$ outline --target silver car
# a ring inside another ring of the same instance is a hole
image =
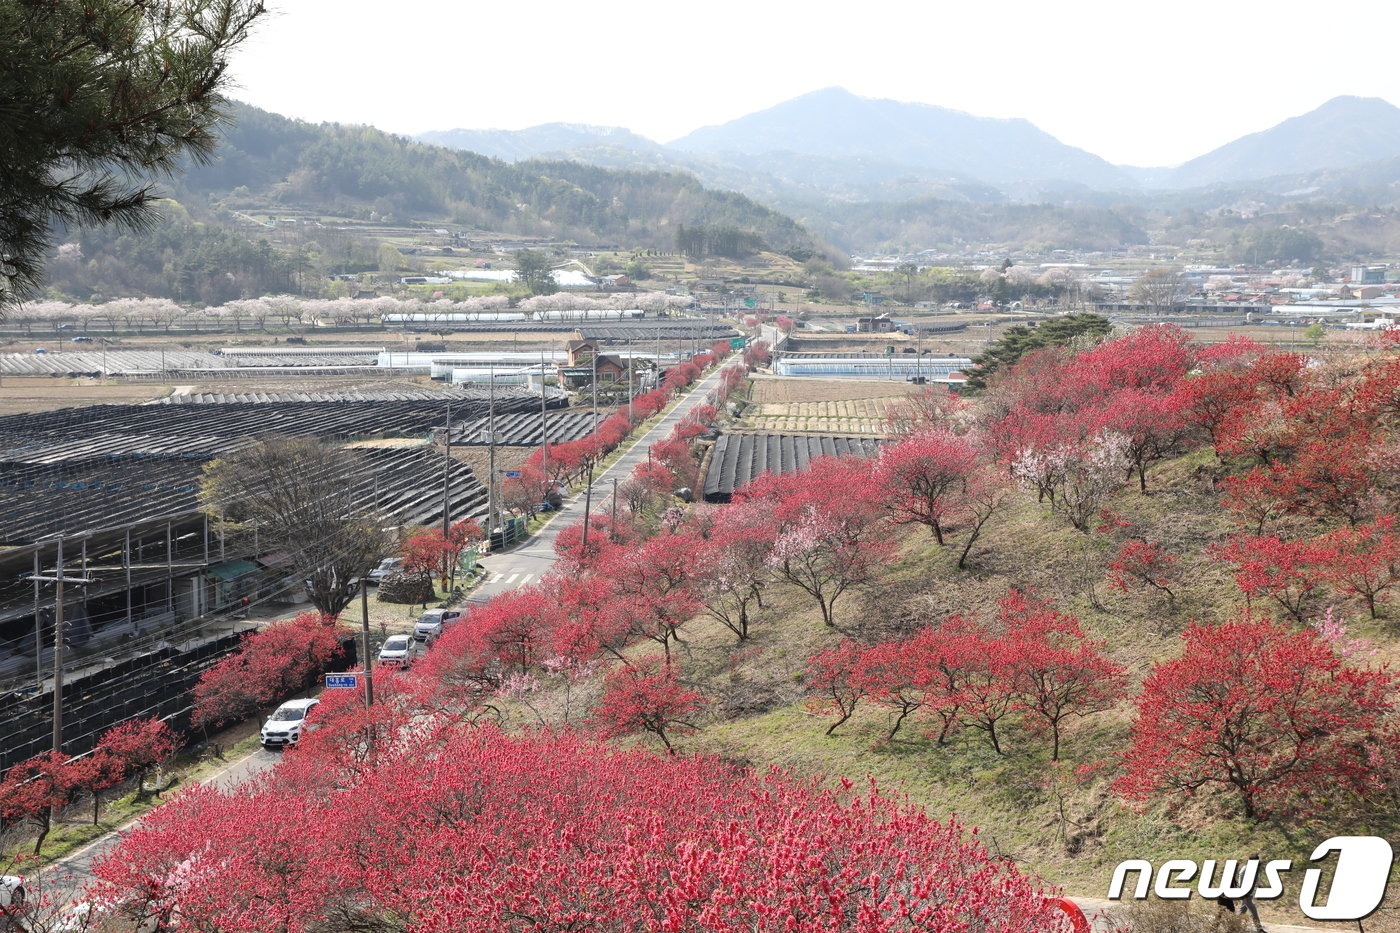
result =
[[[432,609],[423,613],[415,624],[413,635],[415,641],[426,643],[431,643],[440,636],[445,626],[462,615],[461,610],[439,609]]]

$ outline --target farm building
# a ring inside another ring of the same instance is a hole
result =
[[[832,356],[814,354],[806,355],[789,354],[774,363],[774,371],[781,375],[904,381],[921,378],[931,381],[945,380],[954,373],[964,371],[973,364],[969,358],[888,353],[883,355],[876,354]]]
[[[0,417],[0,698],[0,769],[45,748],[49,737],[34,713],[51,689],[54,587],[29,580],[29,574],[51,574],[58,565],[93,580],[65,594],[65,677],[75,688],[64,696],[75,705],[66,717],[65,743],[73,752],[89,748],[97,732],[128,716],[179,713],[190,678],[234,645],[232,611],[248,599],[269,605],[293,601],[301,583],[291,573],[291,556],[261,548],[256,536],[228,540],[199,508],[198,483],[205,463],[246,446],[257,436],[275,433],[347,442],[373,438],[427,439],[444,426],[450,398],[454,424],[478,424],[487,414],[486,392],[473,390],[417,396],[413,391],[350,396],[291,394],[292,398],[196,396],[171,399],[169,404],[96,406]],[[482,517],[488,492],[469,467],[427,445],[358,448],[350,460],[359,499],[377,506],[394,525],[437,524],[446,508],[450,521]],[[498,417],[540,416],[540,395],[499,389],[494,403]],[[128,699],[83,711],[96,683],[108,684]]]
[[[870,437],[849,437],[815,434],[730,433],[720,437],[712,453],[705,479],[703,492],[705,501],[719,503],[729,502],[733,494],[764,472],[798,472],[806,469],[811,460],[824,456],[872,456],[878,449],[881,440]]]

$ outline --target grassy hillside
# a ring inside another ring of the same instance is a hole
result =
[[[1159,806],[1138,812],[1121,803],[1109,784],[1119,772],[1117,757],[1127,745],[1133,703],[1125,701],[1110,711],[1070,722],[1060,763],[1051,762],[1047,736],[1013,725],[1000,755],[974,730],[963,730],[942,748],[927,733],[932,724],[915,713],[891,742],[887,737],[895,713],[868,700],[830,737],[824,733],[835,717],[809,708],[808,658],[848,637],[871,642],[895,638],[955,614],[986,620],[1011,588],[1033,593],[1078,618],[1091,638],[1104,640],[1109,655],[1129,670],[1131,695],[1152,665],[1180,653],[1179,633],[1194,620],[1221,620],[1244,604],[1227,568],[1207,554],[1207,547],[1235,531],[1213,485],[1219,469],[1212,451],[1200,449],[1149,470],[1149,495],[1125,487],[1107,505],[1116,518],[1112,531],[1080,533],[1024,493],[983,537],[964,571],[955,568],[962,529],[954,529],[948,547],[939,548],[921,525],[898,532],[897,552],[876,583],[837,604],[837,629],[826,628],[810,596],[783,584],[769,584],[746,643],[704,616],[685,625],[677,655],[682,680],[709,700],[695,732],[675,739],[682,754],[711,754],[759,770],[775,765],[808,776],[869,778],[939,817],[951,814],[978,828],[985,844],[1075,895],[1103,897],[1114,865],[1125,859],[1247,857],[1256,851],[1302,863],[1320,839],[1346,833],[1391,835],[1400,830],[1400,816],[1382,826],[1339,803],[1324,821],[1245,821],[1227,801],[1206,798],[1171,812]],[[1118,592],[1109,586],[1104,569],[1122,540],[1148,534],[1178,561],[1170,598],[1157,591]],[[545,696],[513,714],[524,721],[575,722],[600,693],[597,681],[570,690],[566,712],[562,695]],[[1342,604],[1354,634],[1377,642],[1373,664],[1400,659],[1390,620],[1364,621],[1360,606]],[[1276,921],[1305,922],[1287,897],[1264,913]],[[1393,927],[1367,920],[1367,930]]]

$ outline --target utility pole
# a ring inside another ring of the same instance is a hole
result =
[[[615,476],[612,481],[613,488],[611,502],[611,522],[614,529],[617,527],[617,509],[618,487],[618,480]]]
[[[628,420],[630,426],[633,422],[633,375],[635,358],[633,348],[632,338],[628,338],[628,354],[627,358],[628,374]]]
[[[55,584],[55,619],[53,675],[52,751],[62,753],[63,705],[64,622],[64,583],[87,584],[95,581],[88,576],[66,576],[64,572],[63,541],[59,538],[56,571],[53,575],[32,574],[30,578],[36,582],[50,582]],[[36,657],[40,652],[40,647],[36,641]]]
[[[547,405],[547,387],[545,383],[545,374],[546,370],[545,353],[543,348],[540,352],[541,364],[541,430],[542,470],[547,488],[549,472],[548,462],[549,454],[549,443]]]
[[[598,428],[598,351],[596,348],[592,354],[592,395],[593,417],[593,431],[596,435]]]
[[[490,367],[490,382],[488,400],[488,507],[487,523],[488,549],[490,541],[490,535],[494,529],[496,508],[495,495],[495,449],[496,441],[495,422],[494,361]]]
[[[585,498],[585,506],[583,522],[582,542],[581,547],[586,555],[590,525],[592,478],[592,468],[590,467]]]
[[[446,458],[444,462],[443,476],[442,521],[442,532],[444,539],[448,538],[450,530],[450,475],[451,453],[452,444],[451,439],[451,400],[448,398],[446,413],[445,438],[445,450]]]
[[[372,661],[370,655],[370,624],[367,591],[367,581],[363,575],[360,581],[360,593],[362,616],[362,648],[365,682],[365,700],[367,708],[373,706],[374,701],[372,677]]]

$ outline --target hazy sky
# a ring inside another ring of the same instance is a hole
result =
[[[455,127],[516,129],[556,121],[622,126],[662,142],[823,87],[840,86],[863,96],[929,103],[991,117],[1024,117],[1061,140],[1120,164],[1171,165],[1310,109],[1339,94],[1380,97],[1400,105],[1400,69],[1381,41],[1400,16],[1382,0],[1335,0],[1326,4],[1245,0],[1177,0],[1173,4],[1096,0],[959,3],[806,4],[735,0],[684,3],[629,0],[577,3],[542,0],[502,6],[426,0],[269,0],[275,11],[234,60],[235,96],[267,110],[316,122],[366,123],[402,135]]]

